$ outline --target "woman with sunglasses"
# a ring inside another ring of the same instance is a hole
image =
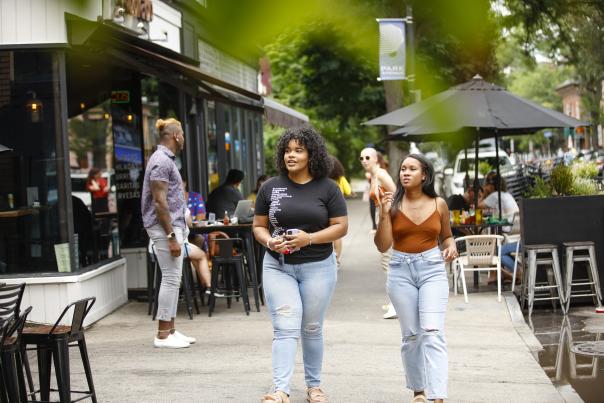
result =
[[[407,387],[415,392],[413,402],[420,403],[427,399],[442,403],[447,396],[447,375],[448,369],[447,348],[444,334],[446,309],[449,289],[445,263],[455,259],[457,252],[449,221],[449,211],[445,201],[437,196],[434,187],[434,168],[423,155],[411,154],[401,162],[397,184],[396,193],[386,192],[380,200],[380,219],[374,241],[380,251],[387,251],[392,245],[393,251],[388,274],[387,286],[388,294],[398,315],[402,334],[402,357],[405,370]]]
[[[376,218],[376,210],[380,203],[379,199],[384,192],[394,192],[396,187],[388,172],[384,167],[387,166],[384,159],[378,151],[369,147],[362,150],[359,158],[362,165],[369,177],[370,183],[370,213],[373,219],[377,221],[380,217]],[[387,272],[391,254],[389,249],[385,251],[381,251],[381,268]],[[391,302],[384,305],[385,312],[383,316],[384,319],[392,319],[396,318],[396,312]]]

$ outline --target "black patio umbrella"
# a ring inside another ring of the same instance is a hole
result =
[[[475,141],[475,158],[474,169],[475,203],[477,203],[479,139],[495,137],[497,143],[499,136],[530,134],[542,129],[587,126],[587,122],[580,121],[517,96],[496,85],[486,82],[477,74],[473,79],[465,83],[458,85],[418,103],[393,111],[364,123],[368,125],[384,125],[399,126],[400,128],[392,133],[392,140],[421,141],[450,141],[455,138],[465,142]],[[497,174],[499,178],[499,149],[496,145]],[[501,219],[501,200],[499,196],[499,213]]]

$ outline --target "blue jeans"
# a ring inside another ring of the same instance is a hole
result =
[[[399,318],[402,336],[401,354],[406,375],[407,388],[416,391],[424,391],[428,399],[445,399],[447,395],[448,361],[444,329],[446,308],[448,300],[449,286],[443,259],[439,247],[424,252],[413,254],[393,250],[387,281],[387,291]]]
[[[511,242],[501,246],[501,258],[502,268],[511,273],[513,273],[514,268],[514,264],[515,258],[510,254],[516,252],[517,242]]]
[[[322,329],[324,317],[334,291],[337,278],[337,268],[335,254],[322,261],[293,265],[275,259],[266,252],[263,264],[263,285],[267,304],[270,310],[274,332],[272,346],[272,356],[273,378],[275,389],[290,394],[289,384],[293,373],[298,340],[301,336],[306,385],[310,387],[319,386],[321,373],[323,354],[323,333]]]

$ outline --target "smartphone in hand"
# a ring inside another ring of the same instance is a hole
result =
[[[299,233],[299,229],[287,229],[286,232],[286,236],[294,236],[298,234]]]
[[[300,230],[298,229],[287,229],[285,233],[286,237],[286,239],[289,239],[289,237],[292,237],[298,234]],[[297,249],[287,249],[285,253],[286,254],[290,254],[299,250],[299,248],[295,248]]]

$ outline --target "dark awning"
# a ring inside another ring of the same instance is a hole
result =
[[[264,98],[265,116],[268,123],[285,128],[295,127],[303,125],[309,122],[309,117],[306,115],[269,98]]]
[[[166,66],[179,73],[192,79],[228,90],[254,101],[261,101],[261,96],[255,93],[211,76],[203,72],[198,65],[198,61],[190,58],[147,40],[139,38],[119,27],[106,23],[88,21],[77,16],[67,15],[69,44],[75,47],[82,46],[97,50],[100,46],[102,50],[110,54],[119,53],[123,62],[132,57],[137,57],[146,64]]]

